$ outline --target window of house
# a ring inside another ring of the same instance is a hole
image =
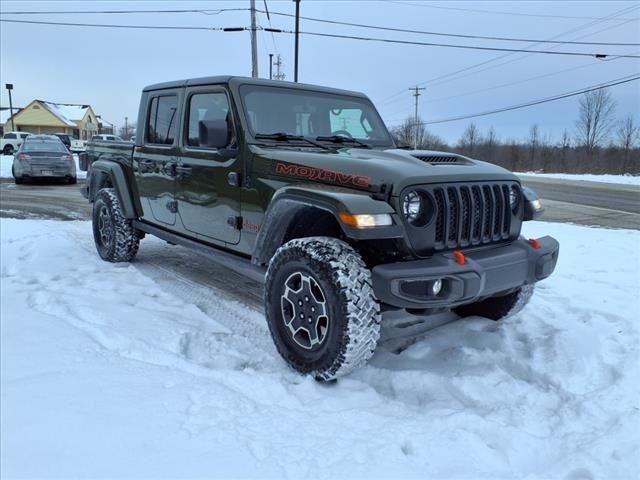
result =
[[[230,121],[228,117],[229,111],[229,104],[225,93],[220,92],[210,93],[196,94],[192,95],[189,101],[188,135],[187,140],[188,146],[200,147],[199,134],[200,125],[202,122],[215,121]]]
[[[174,143],[177,121],[177,96],[168,96],[154,97],[151,101],[147,123],[146,136],[147,142],[153,144],[160,144],[171,145]]]

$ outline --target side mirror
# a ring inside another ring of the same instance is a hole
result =
[[[226,147],[230,141],[230,133],[227,122],[224,120],[202,120],[198,122],[199,132],[199,146],[204,147],[210,147],[220,149]]]

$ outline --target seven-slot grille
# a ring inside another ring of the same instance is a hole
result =
[[[495,183],[485,184],[453,185],[438,186],[433,189],[435,224],[435,249],[439,250],[491,243],[509,238],[512,215],[509,198],[510,184]]]

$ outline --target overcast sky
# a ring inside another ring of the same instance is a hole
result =
[[[362,91],[371,97],[390,128],[414,113],[414,99],[407,88],[419,84],[427,88],[419,99],[420,116],[428,121],[496,109],[583,88],[640,72],[640,59],[621,58],[602,61],[591,57],[496,52],[374,42],[301,35],[299,78],[303,82]],[[140,89],[149,84],[170,80],[222,74],[251,75],[250,33],[244,32],[142,30],[0,23],[1,57],[0,62],[1,106],[9,106],[4,83],[14,83],[13,105],[22,107],[35,98],[62,103],[92,104],[97,114],[120,127],[126,117],[136,119]],[[640,43],[640,2],[514,2],[324,1],[302,0],[301,15],[311,17],[398,28],[458,34],[575,41]],[[137,25],[166,25],[223,27],[249,27],[249,11],[212,12],[223,8],[248,8],[249,0],[196,2],[0,1],[2,19]],[[542,134],[557,140],[565,128],[572,132],[578,110],[578,96],[552,103],[474,119],[484,134],[492,125],[501,139],[526,137],[532,124],[538,123]],[[640,55],[640,46],[533,45],[529,43],[475,40],[373,30],[301,20],[301,31],[430,42],[511,48],[530,48],[560,51]],[[292,34],[258,32],[259,76],[269,78],[269,53],[281,53],[286,80],[293,80],[294,39]],[[640,122],[640,80],[612,88],[619,118],[632,113]],[[15,11],[118,10],[207,9],[209,14],[195,13],[8,15]],[[276,12],[295,13],[294,2],[267,0],[273,28],[294,30],[294,19],[272,14]],[[429,125],[429,130],[455,143],[470,120]],[[265,14],[259,13],[259,25],[270,26]],[[264,10],[264,0],[256,0],[257,7]]]

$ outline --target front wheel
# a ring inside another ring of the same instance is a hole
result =
[[[462,317],[479,316],[495,320],[500,320],[514,315],[520,312],[529,302],[536,286],[532,285],[525,285],[506,295],[495,297],[491,297],[479,302],[461,306],[454,309],[454,312]]]
[[[299,372],[314,375],[316,379],[327,381],[345,375],[367,361],[374,353],[380,333],[380,309],[372,288],[371,274],[358,254],[346,243],[333,238],[323,237],[294,239],[279,248],[270,262],[266,278],[265,297],[267,322],[273,339],[279,353],[289,365]]]
[[[102,259],[111,262],[128,262],[134,258],[138,250],[140,237],[138,231],[133,227],[132,220],[125,218],[117,194],[113,188],[103,188],[97,193],[93,208],[93,213],[92,217],[94,240],[98,253]]]
[[[3,155],[13,155],[14,151],[14,147],[11,145],[6,145],[3,149]]]

